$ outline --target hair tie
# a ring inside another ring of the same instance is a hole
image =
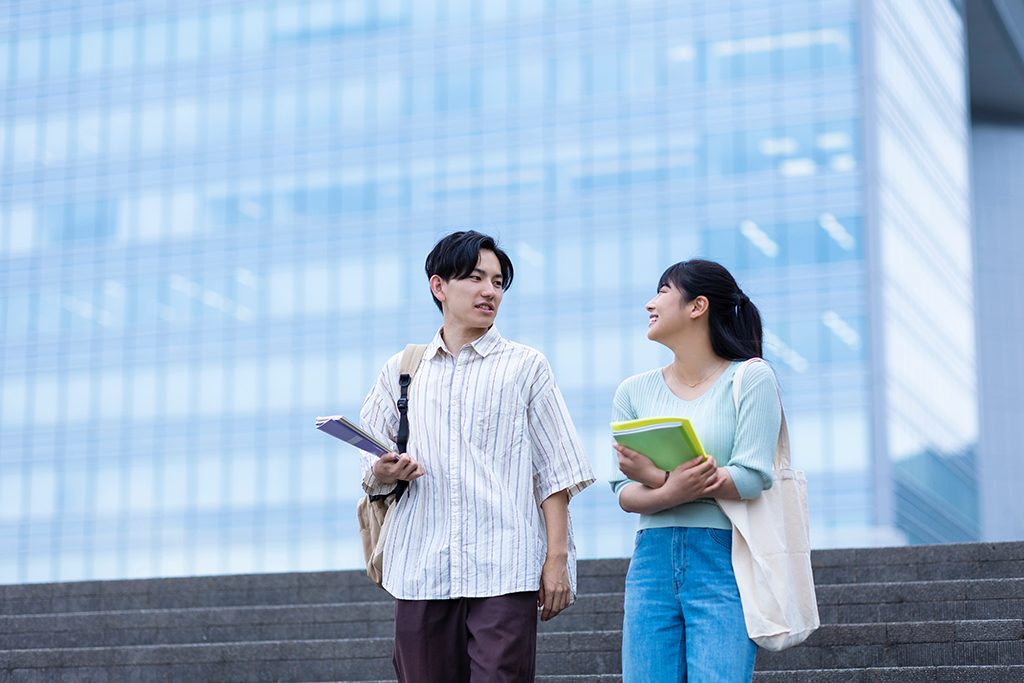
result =
[[[742,291],[738,291],[735,297],[734,302],[734,313],[738,318],[740,314],[740,309],[746,305],[749,301],[749,299]]]

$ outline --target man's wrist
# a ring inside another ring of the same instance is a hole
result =
[[[379,458],[373,465],[371,469],[372,476],[379,484],[386,485],[391,485],[397,483],[397,477],[392,478],[382,475],[378,467],[381,462]]]
[[[557,549],[549,550],[546,554],[545,561],[560,562],[565,563],[568,559],[568,554],[567,550]]]

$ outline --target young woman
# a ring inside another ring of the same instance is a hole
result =
[[[667,473],[638,452],[616,445],[620,478],[611,482],[623,510],[641,515],[626,582],[622,656],[623,683],[686,681],[705,683],[749,683],[753,675],[756,647],[747,634],[731,560],[731,525],[715,499],[753,499],[770,486],[775,447],[781,421],[781,406],[774,374],[764,362],[751,363],[743,375],[738,411],[733,402],[732,378],[741,362],[762,356],[762,328],[760,314],[725,267],[711,261],[693,260],[674,264],[661,276],[656,296],[645,305],[649,315],[648,338],[669,347],[675,355],[671,364],[625,379],[616,391],[612,416],[615,421],[660,416],[688,417],[710,458],[692,460]]]

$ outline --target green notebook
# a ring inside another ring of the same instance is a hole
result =
[[[655,417],[611,423],[612,435],[616,442],[643,454],[662,470],[670,471],[684,462],[696,457],[706,455],[689,419],[674,417]]]

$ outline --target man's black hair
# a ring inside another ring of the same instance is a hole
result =
[[[437,275],[443,280],[462,279],[469,277],[477,266],[481,250],[489,250],[495,254],[500,264],[502,276],[502,289],[507,290],[512,283],[514,271],[511,259],[497,244],[493,237],[470,230],[451,233],[437,242],[426,258],[425,268],[428,278]],[[443,311],[442,303],[430,292],[438,309]]]

